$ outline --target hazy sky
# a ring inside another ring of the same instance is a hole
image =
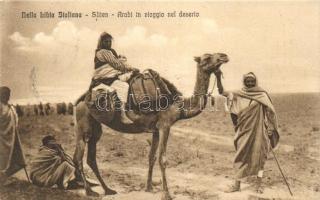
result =
[[[257,75],[261,86],[270,92],[320,92],[320,3],[314,2],[271,2],[249,3],[241,2],[184,3],[180,2],[174,3],[155,2],[145,3],[104,2],[96,3],[15,3],[2,3],[2,11],[1,68],[1,84],[9,85],[13,91],[13,98],[17,99],[34,97],[38,95],[44,100],[55,99],[73,99],[88,87],[93,70],[93,63],[94,53],[99,35],[102,31],[106,31],[114,36],[114,47],[118,53],[126,56],[129,63],[141,69],[152,68],[159,71],[161,75],[172,81],[176,86],[186,94],[191,94],[195,81],[196,64],[193,60],[193,56],[199,56],[205,53],[223,52],[229,55],[231,61],[223,67],[225,88],[230,89],[238,89],[242,87],[242,75],[253,70]],[[118,11],[144,12],[171,12],[175,11],[198,12],[200,16],[196,18],[120,18],[116,17]],[[90,16],[78,19],[56,18],[59,11],[81,12]],[[91,13],[96,11],[114,13],[113,17],[95,19],[91,17]],[[55,19],[39,19],[40,12],[50,11],[56,14]],[[37,19],[21,19],[21,12],[33,12],[37,13]],[[33,68],[33,78],[29,77]]]

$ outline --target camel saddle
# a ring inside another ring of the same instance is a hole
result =
[[[147,69],[132,78],[129,82],[129,103],[133,103],[134,107],[138,108],[140,112],[148,113],[155,110],[158,104],[158,108],[166,106],[165,104],[171,104],[173,99],[173,93],[175,92],[170,90],[168,84],[161,78],[157,72],[151,69]]]
[[[128,80],[129,86],[127,105],[127,109],[132,110],[146,114],[157,111],[161,108],[165,109],[169,105],[173,103],[174,96],[181,96],[181,94],[173,84],[167,80],[163,78],[155,71],[151,69],[149,69],[139,73],[135,74]],[[96,88],[88,91],[83,95],[76,101],[75,105],[84,100],[90,111],[90,113],[100,119],[104,119],[106,121],[112,120],[116,112],[116,107],[119,108],[120,107],[116,91],[108,89],[102,89]],[[96,101],[98,96],[103,97]],[[103,83],[99,83],[106,86],[110,88],[111,87],[106,85]],[[97,102],[99,105],[98,107]]]

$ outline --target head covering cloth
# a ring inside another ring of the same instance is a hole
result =
[[[55,137],[52,135],[49,135],[45,136],[42,140],[42,145],[47,145],[49,141],[55,140]]]
[[[96,51],[97,51],[104,48],[103,45],[103,41],[106,39],[110,39],[112,40],[113,38],[110,34],[106,32],[102,32],[99,38]]]
[[[106,32],[102,32],[99,38],[96,50],[94,51],[97,52],[102,49],[106,49],[105,48],[103,44],[103,41],[106,39],[110,39],[112,40],[113,38],[111,34],[110,36],[110,34]],[[107,49],[111,51],[116,58],[120,58],[119,57],[116,51],[112,48],[111,49]],[[95,56],[95,61],[96,63],[97,59]]]
[[[7,103],[9,100],[11,91],[9,87],[5,86],[1,86],[3,87],[0,87],[0,101],[3,103]]]

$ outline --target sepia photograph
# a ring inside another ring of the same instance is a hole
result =
[[[65,0],[45,1],[21,0],[0,0],[0,200],[194,200],[315,200],[320,198],[320,2],[316,0],[285,0],[271,1],[263,0],[187,1],[181,0],[167,1],[155,0],[149,1]]]

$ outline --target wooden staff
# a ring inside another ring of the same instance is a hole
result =
[[[29,183],[31,183],[31,181],[27,172],[26,167],[24,167],[24,170]]]
[[[274,152],[272,147],[271,146],[271,151],[273,155],[273,157],[274,157],[277,164],[279,170],[283,178],[285,183],[286,183],[288,189],[291,196],[293,196],[293,194],[289,185],[289,183],[288,183],[286,178],[283,172],[276,156]]]

